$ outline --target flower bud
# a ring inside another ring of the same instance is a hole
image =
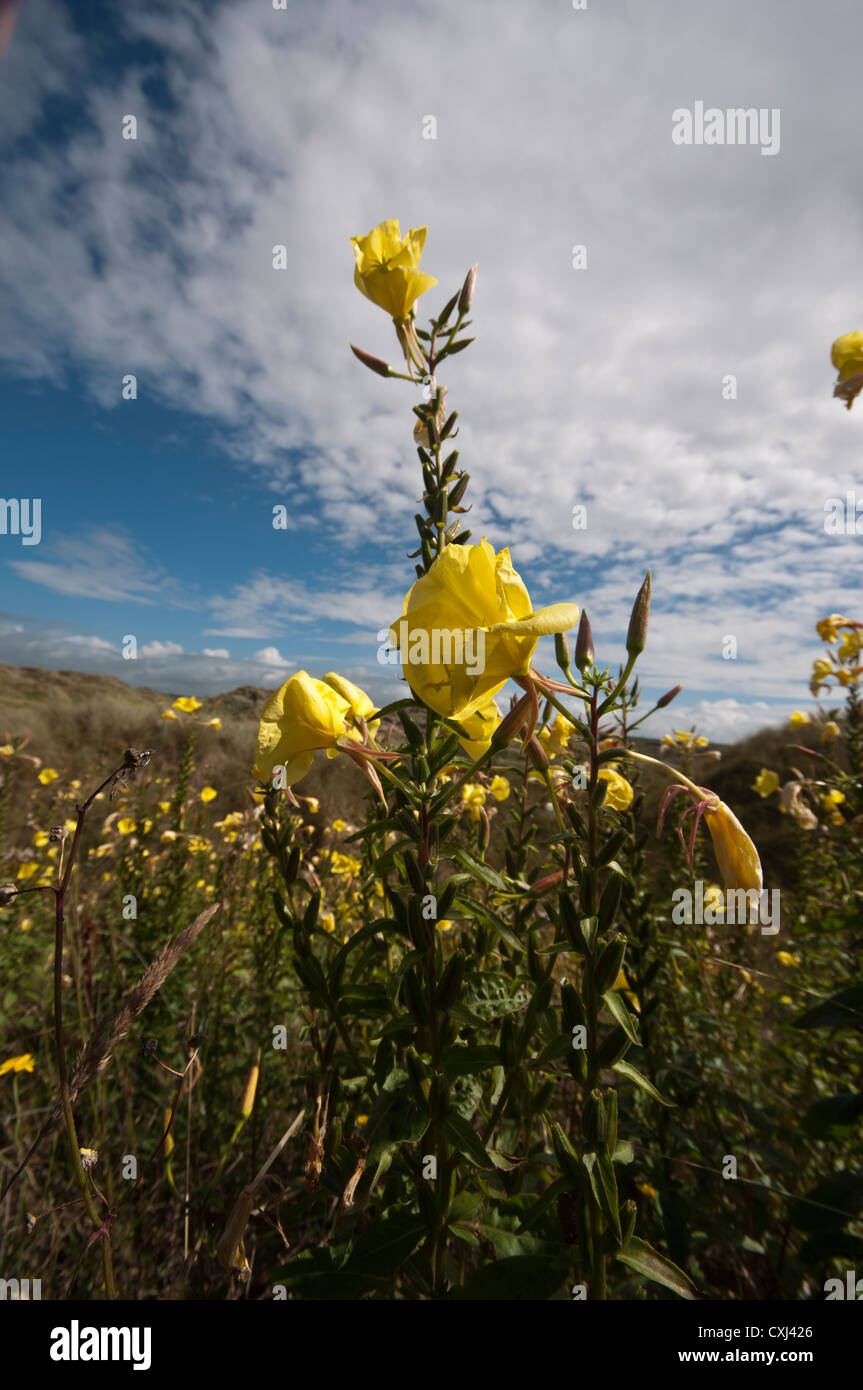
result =
[[[586,610],[582,610],[576,641],[575,659],[576,665],[583,674],[587,667],[594,663],[594,650],[592,632]]]
[[[351,344],[351,350],[358,359],[360,361],[375,373],[384,377],[388,377],[393,374],[393,370],[388,364],[358,348]]]
[[[557,664],[564,673],[568,673],[571,666],[572,657],[570,643],[565,633],[560,632],[555,634],[555,655]]]
[[[683,688],[682,684],[678,684],[665,693],[657,702],[656,708],[664,708],[673,701]]]
[[[477,264],[475,263],[468,272],[462,288],[458,303],[458,311],[460,316],[467,314],[470,310],[472,303],[476,279],[477,269]]]
[[[626,642],[626,650],[631,658],[643,653],[646,643],[649,616],[651,589],[651,575],[649,570],[639,591],[633,607]]]
[[[251,1068],[241,1102],[241,1115],[244,1120],[251,1116],[254,1105],[260,1070],[260,1053]]]
[[[529,695],[523,695],[500,723],[492,736],[491,743],[492,750],[496,752],[510,744],[518,735],[528,719],[528,708],[530,704],[530,699]]]

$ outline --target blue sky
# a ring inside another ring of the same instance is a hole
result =
[[[353,288],[350,237],[389,217],[429,229],[423,264],[441,282],[418,306],[434,312],[478,261],[474,346],[447,365],[448,403],[460,411],[462,461],[471,472],[472,531],[510,549],[537,606],[563,599],[588,607],[601,661],[620,660],[630,604],[649,565],[655,600],[642,681],[653,695],[680,681],[686,690],[655,731],[692,723],[715,739],[735,738],[804,705],[818,617],[833,610],[860,617],[860,537],[824,534],[826,499],[863,488],[861,414],[832,400],[831,340],[861,326],[858,60],[863,16],[846,0],[697,3],[497,4],[297,2],[278,12],[265,0],[104,5],[25,0],[0,78],[0,496],[42,498],[41,544],[0,534],[0,662],[104,672],[172,693],[209,693],[246,683],[275,687],[294,669],[341,670],[383,700],[399,693],[393,672],[376,663],[376,631],[396,616],[410,579],[419,470],[411,439],[413,388],[368,374],[349,354],[349,341],[397,362],[389,321]],[[676,146],[671,113],[695,104],[780,111],[781,148],[769,158],[756,146]],[[272,529],[273,505],[289,508],[291,530]],[[138,399],[121,400],[123,374],[137,375]],[[138,660],[121,659],[122,638],[137,637]],[[272,269],[275,244],[288,247],[288,270]],[[122,139],[122,118],[136,115],[138,140]],[[572,508],[587,505],[587,530],[572,529]],[[573,268],[573,246],[587,246],[587,268]],[[723,377],[737,377],[737,398],[723,399]],[[727,636],[737,639],[737,660],[721,656]]]

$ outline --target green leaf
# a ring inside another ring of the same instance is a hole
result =
[[[349,1258],[344,1267],[345,1273],[392,1277],[418,1246],[427,1234],[427,1223],[414,1212],[398,1212],[375,1221],[355,1242]]]
[[[631,1015],[617,992],[611,990],[602,994],[602,999],[617,1023],[621,1026],[628,1037],[635,1045],[640,1045],[640,1037],[635,1019]]]
[[[524,982],[510,980],[496,973],[484,972],[474,972],[466,978],[465,985],[464,1005],[473,1015],[487,1022],[511,1013],[519,1012],[528,1005],[531,996]],[[460,1017],[454,1009],[449,1009],[454,1017]]]
[[[616,1252],[616,1259],[648,1278],[667,1287],[684,1299],[692,1300],[698,1297],[696,1289],[685,1273],[669,1260],[654,1249],[646,1242],[636,1237],[632,1237],[624,1250]]]
[[[582,1161],[589,1177],[593,1194],[597,1204],[614,1230],[619,1242],[621,1237],[618,1190],[613,1165],[606,1152],[600,1151],[583,1154]]]
[[[492,1169],[495,1165],[486,1150],[479,1136],[470,1123],[455,1111],[449,1111],[443,1120],[443,1130],[456,1149],[460,1153],[476,1166],[482,1169]]]
[[[484,905],[468,897],[463,896],[458,900],[459,908],[463,907],[480,921],[491,927],[505,942],[512,950],[518,953],[524,953],[525,946],[505,920]]]
[[[499,1064],[500,1058],[498,1048],[488,1045],[480,1046],[454,1046],[446,1050],[443,1059],[443,1070],[447,1076],[452,1077],[471,1074],[488,1069]]]
[[[674,1107],[674,1102],[667,1100],[648,1079],[635,1067],[623,1059],[613,1064],[613,1070],[632,1081],[648,1094],[652,1098],[667,1107]]]
[[[478,860],[459,845],[449,851],[452,858],[461,863],[470,870],[472,874],[486,884],[504,892],[508,891],[508,886],[502,877],[488,865]]]
[[[533,1255],[514,1256],[482,1267],[471,1277],[463,1288],[456,1288],[448,1295],[451,1300],[547,1301],[553,1298],[563,1285],[572,1254],[568,1252],[552,1258]]]

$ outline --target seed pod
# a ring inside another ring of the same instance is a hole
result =
[[[598,1089],[594,1089],[587,1098],[584,1106],[583,1119],[585,1137],[589,1145],[593,1148],[597,1148],[605,1144],[607,1132],[607,1123],[603,1093]]]
[[[463,951],[457,950],[453,954],[447,964],[442,975],[437,988],[437,1003],[440,1008],[446,1009],[458,999],[466,968],[466,957]]]
[[[599,996],[613,987],[622,966],[627,944],[626,938],[618,933],[604,947],[595,966],[594,980],[596,992]]]

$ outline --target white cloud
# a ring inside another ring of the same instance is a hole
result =
[[[226,649],[214,649],[202,648],[202,655],[213,658],[224,659],[229,659],[230,655],[229,651]]]
[[[261,666],[286,668],[292,664],[286,661],[281,655],[276,647],[270,646],[262,649],[253,654],[252,661]]]
[[[158,659],[183,654],[183,646],[170,641],[165,642],[153,641],[140,646],[137,657],[141,659],[152,658]]]

